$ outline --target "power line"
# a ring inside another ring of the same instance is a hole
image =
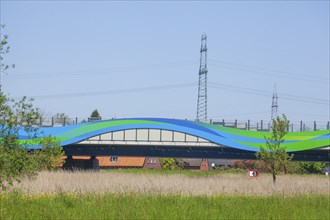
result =
[[[267,114],[265,113],[269,114],[271,112],[269,111],[264,111],[260,112],[254,112],[242,113],[238,113],[226,115],[223,115],[222,118],[212,117],[209,118],[216,119],[223,119],[225,117],[229,117],[239,115],[248,115],[263,114]]]
[[[252,67],[247,66],[243,65],[243,66],[238,64],[236,65],[225,64],[213,63],[211,60],[210,64],[211,66],[215,66],[215,67],[219,66],[223,68],[237,70],[247,72],[254,74],[265,75],[265,74],[270,75],[276,76],[288,79],[289,78],[297,80],[301,80],[305,81],[318,83],[329,84],[329,78],[325,77],[322,77],[318,76],[318,77],[307,75],[297,74],[288,72],[280,71],[275,71],[262,68]]]
[[[41,99],[46,99],[67,98],[81,97],[92,96],[111,95],[120,94],[135,93],[139,92],[154,91],[177,89],[196,86],[196,82],[192,83],[186,83],[169,85],[157,86],[145,87],[139,88],[125,89],[113,90],[109,90],[90,92],[70,93],[44,95],[40,95],[30,96],[29,97],[40,100]],[[13,97],[17,99],[21,97]]]
[[[220,61],[213,59],[208,59],[212,62],[219,63],[227,65],[234,66],[251,69],[256,69],[269,72],[280,73],[288,75],[294,75],[300,77],[315,78],[315,75],[300,74],[287,71],[275,70],[268,69],[266,68],[253,66],[241,64],[237,64],[233,63]],[[317,77],[319,78],[327,80],[329,80],[329,78],[325,77]]]
[[[211,82],[209,82],[211,88],[234,91],[237,92],[247,94],[260,95],[258,96],[270,97],[272,93],[268,91],[256,89],[240,87],[236,86],[223,84]],[[280,92],[281,99],[285,99],[287,100],[305,102],[309,103],[318,104],[329,105],[329,101],[324,99],[313,98],[298,96],[294,95],[284,94],[282,95]]]
[[[217,83],[213,82],[210,82],[210,84],[218,86],[224,86],[222,87],[233,88],[242,91],[247,91],[256,93],[263,94],[266,96],[267,96],[270,94],[272,94],[272,92],[264,90],[256,89],[252,88],[240,87],[232,85],[226,84]],[[329,100],[324,99],[314,98],[302,96],[293,95],[285,93],[280,93],[282,97],[283,96],[295,98],[302,99],[307,99],[312,101],[329,102]]]
[[[36,99],[46,99],[67,98],[82,97],[89,96],[93,96],[125,94],[139,92],[158,91],[185,88],[197,86],[197,82],[189,82],[191,83],[171,84],[172,85],[155,86],[136,88],[126,89],[112,90],[108,90],[89,92],[68,93],[58,94],[41,95],[27,96]],[[272,93],[268,91],[250,88],[247,88],[230,85],[211,82],[209,82],[209,88],[218,89],[229,91],[239,92],[239,93],[255,95],[262,96],[269,98]],[[280,93],[281,98],[286,100],[303,102],[315,104],[329,105],[329,101],[324,99],[317,99],[293,95],[287,94],[286,93],[282,94]],[[13,97],[16,99],[22,98],[20,97]]]
[[[238,92],[251,94],[263,96],[268,97],[270,97],[271,92],[267,91],[250,88],[247,88],[241,87],[225,84],[219,83],[209,82],[211,88],[231,90],[232,91],[236,91]]]
[[[295,76],[286,75],[282,74],[275,74],[273,73],[269,74],[269,72],[265,72],[253,70],[251,70],[239,68],[224,66],[220,66],[227,69],[229,69],[241,71],[245,74],[246,72],[254,74],[261,75],[265,76],[265,74],[279,77],[281,78],[290,79],[305,81],[317,83],[324,84],[329,84],[329,79],[326,80],[326,79],[315,78],[315,76],[313,79],[307,78],[303,78]],[[212,62],[210,65],[212,66]]]
[[[298,96],[290,94],[284,93],[280,93],[281,97],[283,96],[284,97],[294,98],[301,99],[306,99],[314,101],[326,102],[329,103],[329,100],[317,98],[306,97]]]
[[[120,67],[112,69],[95,70],[81,71],[79,70],[75,71],[71,71],[40,73],[23,73],[13,74],[12,76],[16,79],[26,79],[47,78],[63,77],[74,76],[85,76],[98,75],[121,72],[134,71],[142,71],[146,70],[163,69],[172,68],[180,66],[189,66],[195,63],[195,62],[191,60],[176,62],[158,64],[144,65],[131,66],[125,67]]]

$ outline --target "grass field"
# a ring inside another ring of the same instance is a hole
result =
[[[32,195],[37,194],[45,194],[68,193],[74,194],[95,193],[124,193],[167,195],[192,195],[194,196],[235,195],[266,196],[277,195],[285,195],[285,196],[318,194],[319,195],[329,195],[329,188],[330,178],[325,176],[317,175],[283,175],[278,177],[276,186],[273,185],[271,175],[263,174],[257,179],[252,179],[248,178],[246,173],[242,174],[224,174],[212,172],[203,172],[193,171],[180,173],[174,172],[164,172],[162,176],[159,171],[119,171],[101,172],[42,172],[34,179],[25,179],[14,187],[26,194]],[[149,172],[157,172],[155,174]]]
[[[0,192],[0,219],[136,219],[330,219],[330,190],[329,186],[330,178],[319,175],[285,175],[279,176],[276,186],[273,185],[271,175],[262,174],[258,179],[249,179],[246,174],[238,174],[217,172],[179,171],[171,172],[132,170],[113,170],[104,172],[42,172],[34,179],[25,179],[20,183],[15,185],[11,191]]]
[[[110,169],[100,170],[100,172],[113,173],[121,173],[142,174],[146,174],[163,175],[167,175],[180,174],[188,176],[207,176],[221,174],[246,174],[246,170],[237,169],[217,170],[210,170],[201,172],[200,170],[170,170],[150,169],[136,169],[133,168],[129,169]]]
[[[275,196],[260,197],[256,196],[182,196],[174,195],[162,196],[158,195],[114,194],[96,194],[74,195],[63,194],[51,195],[37,195],[29,196],[18,193],[0,194],[1,210],[0,219],[329,219],[329,197],[324,195],[312,196],[295,196],[291,197]]]

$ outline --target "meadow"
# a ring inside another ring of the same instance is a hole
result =
[[[257,196],[189,196],[169,195],[163,196],[146,194],[142,195],[130,194],[93,194],[77,195],[59,194],[53,195],[25,196],[19,193],[12,193],[8,195],[0,195],[1,207],[1,219],[329,219],[329,197],[324,195],[322,196],[296,196],[292,197],[274,196],[261,197]]]
[[[203,196],[226,195],[263,196],[280,195],[288,196],[299,195],[308,195],[312,194],[329,195],[329,177],[318,175],[282,175],[278,177],[276,185],[273,185],[271,175],[267,174],[261,174],[260,178],[254,179],[248,178],[246,173],[236,174],[213,171],[202,172],[198,171],[179,171],[143,170],[111,170],[106,172],[90,172],[86,171],[72,172],[61,171],[55,172],[40,172],[37,177],[30,179],[26,178],[20,183],[15,185],[13,189],[18,190],[28,195],[41,194],[47,194],[68,193],[73,194],[96,193],[125,193],[167,195],[182,195]]]
[[[0,219],[330,219],[329,177],[318,175],[279,175],[277,184],[273,186],[271,175],[263,174],[257,179],[249,179],[245,173],[234,173],[186,171],[165,172],[157,171],[129,170],[113,170],[104,172],[42,172],[35,178],[26,178],[21,183],[17,183],[10,191],[0,192]]]

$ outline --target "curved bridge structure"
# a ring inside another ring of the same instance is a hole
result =
[[[93,122],[62,127],[41,128],[41,132],[45,135],[50,135],[58,137],[67,155],[104,156],[106,155],[145,156],[200,158],[221,158],[244,159],[255,159],[255,152],[259,151],[260,147],[265,145],[265,136],[270,136],[271,132],[249,131],[192,121],[161,118],[130,118]],[[295,154],[294,159],[299,160],[324,161],[329,161],[330,130],[320,130],[322,131],[302,132],[291,132],[286,135],[284,145],[289,153]],[[31,150],[39,147],[37,146],[30,146]],[[21,134],[21,138],[25,140],[24,134]]]

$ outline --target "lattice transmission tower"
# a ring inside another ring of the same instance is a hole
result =
[[[272,99],[271,114],[271,120],[276,119],[278,115],[278,97],[277,92],[276,85],[275,83],[274,88]]]
[[[201,38],[200,60],[199,75],[198,93],[197,112],[197,120],[206,122],[207,120],[207,71],[208,73],[207,66],[207,35],[204,33]]]

